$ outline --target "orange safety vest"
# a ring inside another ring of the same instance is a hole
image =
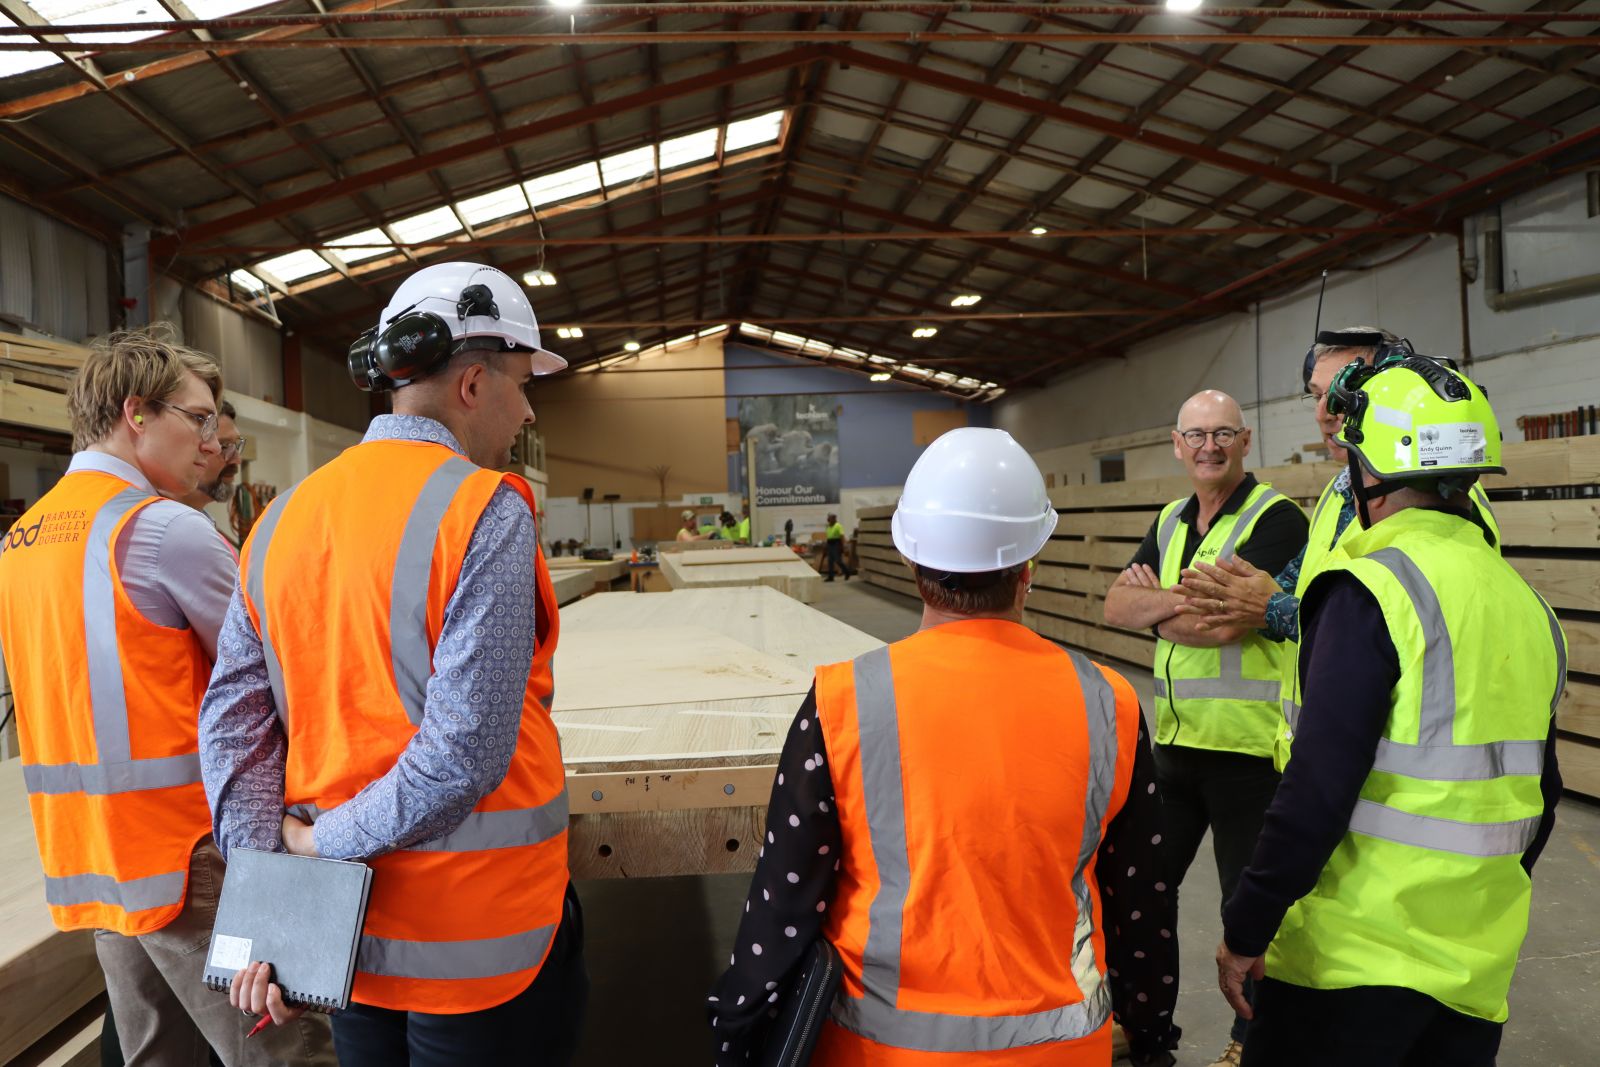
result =
[[[243,551],[245,605],[262,639],[271,688],[288,737],[285,800],[291,812],[310,818],[347,801],[394,766],[422,720],[433,655],[473,531],[499,485],[511,486],[534,507],[532,490],[522,478],[477,467],[441,444],[394,440],[355,445],[273,502],[252,531]],[[562,914],[567,880],[567,797],[557,731],[548,711],[553,698],[552,659],[558,630],[555,596],[542,554],[526,561],[536,574],[535,658],[527,682],[516,749],[505,779],[448,835],[371,859],[374,876],[353,992],[355,1002],[389,1009],[451,1014],[483,1010],[510,1000],[528,987],[542,966]]]
[[[843,987],[817,1047],[814,1067],[958,1067],[997,1063],[1011,1067],[1104,1067],[1111,1059],[1111,1008],[1095,861],[1106,826],[1124,804],[1131,780],[1139,717],[1137,696],[1122,677],[1009,621],[974,619],[941,625],[817,673],[816,697],[842,828],[842,855],[823,933],[842,956]]]
[[[212,829],[198,758],[198,711],[213,665],[192,629],[164,627],[149,621],[133,606],[117,571],[114,546],[129,519],[161,498],[114,475],[79,470],[66,475],[0,540],[0,638],[13,688],[25,782],[45,878],[45,896],[54,922],[60,929],[99,928],[130,936],[159,930],[178,916],[184,904],[191,852]]]

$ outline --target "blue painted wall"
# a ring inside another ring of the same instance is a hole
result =
[[[801,393],[840,394],[839,441],[841,488],[900,486],[924,447],[913,443],[913,412],[967,408],[969,425],[990,426],[990,405],[968,404],[941,394],[890,383],[872,383],[864,376],[844,371],[818,368],[813,364],[729,341],[724,347],[726,417],[738,418],[738,396],[781,395]],[[729,457],[729,488],[741,484],[738,455]],[[764,369],[739,371],[737,367],[758,367]]]

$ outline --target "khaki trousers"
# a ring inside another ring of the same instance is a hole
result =
[[[227,995],[207,989],[202,980],[224,871],[223,859],[209,836],[193,851],[185,906],[175,920],[156,932],[130,937],[99,929],[95,933],[96,950],[103,971],[126,1067],[207,1067],[208,1047],[215,1050],[227,1067],[267,1067],[273,1065],[332,1067],[336,1064],[327,1017],[312,1013],[284,1026],[271,1026],[248,1042],[245,1037],[256,1021],[230,1006]]]

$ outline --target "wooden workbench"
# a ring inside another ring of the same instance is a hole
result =
[[[574,602],[594,589],[593,577],[586,571],[578,569],[561,569],[551,568],[551,578],[558,605],[564,606]]]
[[[44,901],[43,879],[22,778],[20,758],[0,761],[0,1064],[6,1064],[31,1048],[88,1006],[105,988],[89,930],[61,933],[52,923]]]
[[[821,576],[787,547],[757,548],[744,547],[705,552],[689,551],[660,555],[661,571],[673,589],[680,590],[757,586],[773,588],[803,603],[814,603],[820,595]]]
[[[592,576],[594,583],[593,592],[607,592],[612,590],[618,582],[626,577],[628,560],[624,559],[588,560],[572,556],[547,558],[547,564],[554,578],[564,571],[584,571]]]
[[[817,665],[851,659],[883,643],[767,587],[675,591],[647,597],[621,593],[593,595],[561,613],[561,639],[557,648],[555,720],[560,731],[573,814],[569,859],[575,878],[632,877],[738,872],[754,869],[777,757]],[[765,696],[719,697],[745,683]]]

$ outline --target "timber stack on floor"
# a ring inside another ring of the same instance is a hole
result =
[[[1569,678],[1558,712],[1561,769],[1568,789],[1600,799],[1600,495],[1600,436],[1507,444],[1505,451],[1508,474],[1485,479],[1504,541],[1504,554],[1555,609],[1569,641]],[[1099,658],[1151,668],[1156,644],[1152,633],[1110,627],[1103,622],[1103,599],[1165,503],[1192,492],[1186,477],[1058,488],[1049,493],[1061,520],[1043,554],[1025,619],[1037,632]],[[915,597],[916,587],[889,538],[890,506],[859,511],[863,573],[869,582]],[[1331,463],[1285,465],[1253,472],[1309,509],[1339,467]]]

